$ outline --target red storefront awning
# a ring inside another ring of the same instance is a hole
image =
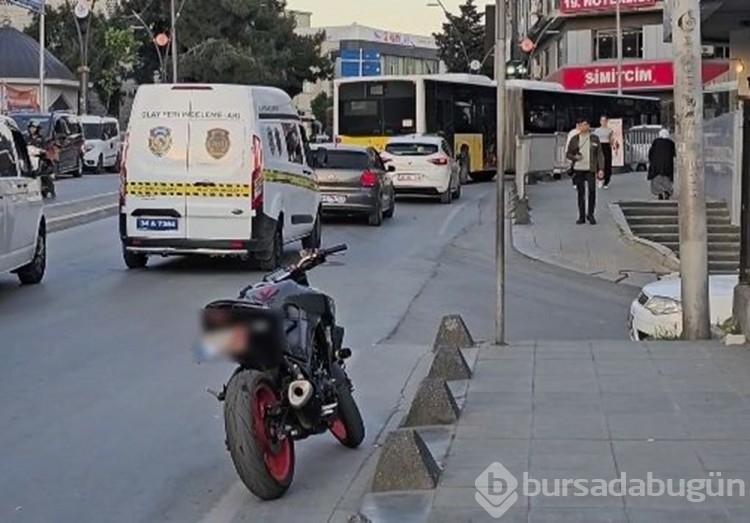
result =
[[[612,63],[583,66],[574,66],[564,67],[553,74],[547,80],[561,83],[566,90],[585,91],[612,91],[617,89],[618,66]],[[632,91],[637,90],[671,90],[674,86],[674,67],[672,62],[629,62],[622,65],[622,85],[624,90]],[[703,65],[702,74],[704,84],[715,79],[729,70],[729,61],[705,61]]]

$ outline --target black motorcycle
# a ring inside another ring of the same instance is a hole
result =
[[[268,500],[281,497],[291,485],[295,467],[295,441],[329,431],[343,446],[357,448],[364,439],[365,429],[359,409],[352,395],[353,387],[346,373],[344,361],[351,356],[351,350],[343,347],[344,329],[336,324],[334,299],[309,286],[306,272],[326,262],[327,256],[347,250],[346,244],[305,254],[298,263],[265,276],[262,282],[243,289],[237,299],[213,301],[202,310],[203,334],[200,347],[201,358],[228,357],[239,365],[223,390],[215,396],[224,403],[226,443],[239,476],[248,489],[261,499]]]
[[[56,199],[55,178],[56,169],[46,150],[36,145],[29,145],[28,149],[30,157],[33,158],[33,163],[36,164],[36,173],[40,180],[41,186],[41,190],[43,198]]]

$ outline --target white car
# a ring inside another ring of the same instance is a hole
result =
[[[460,167],[454,156],[450,146],[445,139],[438,136],[418,135],[410,135],[391,139],[386,146],[382,157],[387,166],[394,166],[393,182],[396,192],[400,194],[409,194],[439,196],[442,203],[448,204],[461,197]]]
[[[115,171],[119,170],[121,143],[119,123],[117,119],[108,117],[88,116],[82,116],[80,120],[82,124],[85,141],[84,146],[84,164],[86,169],[99,173],[107,171]]]
[[[46,267],[46,225],[43,208],[40,180],[32,175],[31,163],[23,135],[12,119],[0,115],[0,273],[14,272],[23,284],[36,284],[41,282],[44,276]]]
[[[644,286],[639,295],[633,302],[630,309],[630,333],[633,340],[663,339],[680,337],[682,333],[681,281],[680,277],[670,277]],[[734,289],[738,283],[738,275],[710,275],[709,281],[710,318],[712,325],[720,325],[732,317]]]

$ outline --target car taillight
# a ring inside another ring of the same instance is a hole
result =
[[[264,196],[263,192],[264,188],[263,155],[262,143],[260,137],[253,135],[253,168],[251,176],[251,187],[252,191],[251,195],[252,199],[250,207],[254,210],[262,211],[264,202]]]
[[[442,166],[448,165],[448,158],[444,157],[437,157],[439,158],[434,158],[429,160],[430,162],[431,163],[435,165]]]
[[[129,146],[129,135],[126,133],[124,140],[120,162],[120,190],[119,203],[122,208],[125,204],[127,189],[127,161]]]
[[[378,182],[378,178],[376,174],[370,171],[364,171],[361,176],[360,181],[361,186],[369,188],[376,186]]]

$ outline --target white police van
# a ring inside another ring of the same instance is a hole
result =
[[[289,96],[276,88],[233,85],[162,85],[140,86],[135,98],[122,159],[120,207],[120,233],[126,265],[130,268],[143,268],[150,256],[190,255],[235,256],[255,258],[266,271],[278,267],[285,244],[300,240],[305,248],[319,247],[321,238],[320,198],[305,134]]]
[[[12,119],[0,115],[0,273],[15,272],[22,284],[36,284],[41,282],[44,276],[46,267],[46,223],[44,215],[40,180],[34,177],[25,141],[20,131]]]

